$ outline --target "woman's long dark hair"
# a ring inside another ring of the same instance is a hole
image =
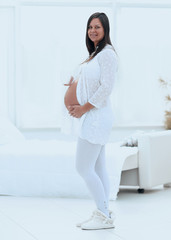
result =
[[[112,45],[110,38],[110,29],[109,22],[108,18],[105,13],[101,13],[97,12],[93,14],[89,17],[87,24],[86,33],[86,43],[87,49],[89,53],[89,59],[86,60],[86,62],[90,60],[96,56],[106,45],[107,44]],[[100,21],[103,27],[104,31],[104,35],[103,39],[99,42],[95,49],[94,43],[92,42],[88,36],[88,32],[90,23],[94,18],[98,18]]]

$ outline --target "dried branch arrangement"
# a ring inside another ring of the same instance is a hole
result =
[[[166,90],[166,94],[165,99],[167,106],[167,110],[165,112],[165,116],[164,114],[165,119],[164,124],[166,129],[171,129],[171,80],[167,81],[161,78],[159,80],[161,86]]]

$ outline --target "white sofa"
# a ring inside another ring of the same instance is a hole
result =
[[[19,196],[38,196],[71,197],[88,197],[89,193],[84,182],[75,170],[75,157],[76,143],[63,141],[50,140],[46,141],[34,140],[26,140],[14,125],[7,120],[0,118],[0,194]],[[147,134],[142,134],[138,140],[139,147],[120,147],[120,143],[111,143],[107,144],[107,166],[110,178],[111,188],[111,199],[116,199],[120,184],[123,185],[137,186],[137,188],[149,189],[157,185],[171,183],[171,131],[164,131]]]
[[[171,182],[171,130],[166,130],[168,131],[163,131],[143,134],[138,137],[138,152],[137,154],[138,166],[130,169],[128,169],[122,172],[121,185],[132,185],[139,186],[140,189],[150,189],[158,185],[163,185],[168,186]]]

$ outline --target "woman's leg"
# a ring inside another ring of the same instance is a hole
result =
[[[106,164],[105,151],[105,145],[103,145],[101,149],[100,153],[96,162],[95,169],[96,172],[99,177],[100,178],[104,188],[106,196],[107,202],[108,206],[109,205],[109,201],[110,187],[109,179],[106,168]]]
[[[109,216],[108,207],[108,200],[105,193],[104,186],[100,178],[96,172],[95,169],[96,163],[100,153],[103,146],[99,144],[93,144],[85,140],[79,138],[78,140],[76,158],[76,166],[77,170],[81,176],[82,176],[86,183],[88,187],[88,188],[92,195],[96,203],[98,209],[104,213],[105,215]]]

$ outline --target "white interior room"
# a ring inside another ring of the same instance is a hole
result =
[[[170,206],[171,190],[171,69],[171,35],[170,31],[171,13],[171,0],[51,0],[0,0],[0,240],[38,240],[57,239],[62,240],[71,239],[108,240],[112,239],[121,240],[134,240],[171,239],[171,210]],[[115,119],[107,148],[107,165],[109,173],[111,189],[110,198],[110,207],[116,214],[115,229],[95,231],[84,231],[76,227],[76,223],[85,217],[91,214],[95,207],[94,203],[83,181],[75,170],[75,153],[77,136],[70,134],[66,134],[63,130],[65,126],[64,111],[64,95],[67,89],[64,85],[82,62],[88,57],[88,53],[85,42],[86,25],[89,17],[93,12],[103,12],[107,14],[110,24],[110,35],[112,43],[118,56],[118,69],[111,101]]]

